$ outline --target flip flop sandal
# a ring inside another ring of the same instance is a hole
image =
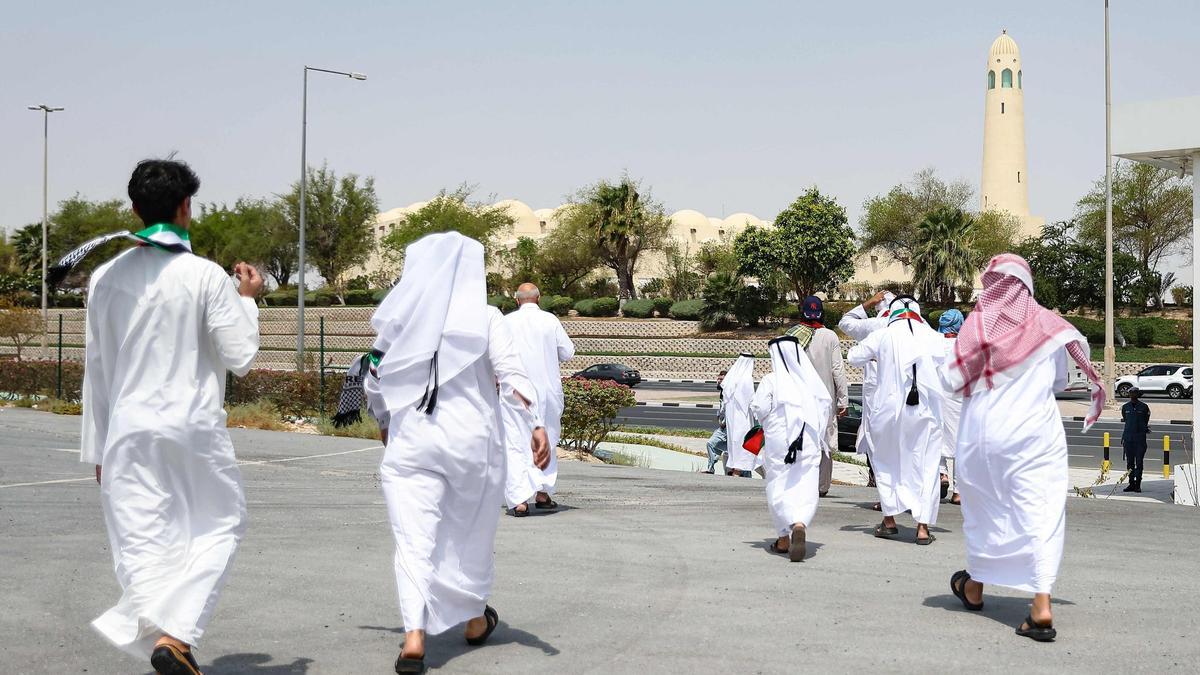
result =
[[[165,644],[155,648],[152,653],[150,661],[152,666],[159,675],[201,675],[198,665],[190,651],[184,651],[171,644]]]
[[[936,537],[930,532],[926,538],[916,538],[915,541],[916,545],[926,546],[936,541]]]
[[[516,508],[510,509],[511,515],[515,517],[525,517],[529,515],[528,505],[525,510],[519,510]]]
[[[771,542],[768,548],[770,552],[781,555],[788,555],[790,550],[786,549],[782,549],[777,547],[778,541],[777,539]]]
[[[790,543],[788,553],[791,562],[802,562],[806,555],[806,528],[801,527],[799,528],[793,528],[790,535]]]
[[[874,529],[874,536],[880,538],[889,538],[893,536],[898,535],[899,531],[898,527],[887,527],[882,522]]]
[[[942,480],[940,487],[940,499],[945,500],[949,493],[949,480]]]
[[[557,509],[559,505],[552,499],[544,502],[535,501],[535,508],[545,510]]]
[[[984,606],[983,602],[977,603],[972,602],[965,596],[965,583],[972,579],[966,570],[960,570],[952,575],[950,582],[950,586],[953,594],[959,599],[967,610],[974,611],[981,611]]]
[[[1054,641],[1057,633],[1052,624],[1039,624],[1033,621],[1030,614],[1025,620],[1024,625],[1028,628],[1017,627],[1016,634],[1020,636],[1027,637],[1040,642],[1047,642]]]
[[[408,658],[400,656],[395,663],[394,670],[399,675],[422,675],[428,670],[422,658]]]
[[[472,638],[466,638],[467,645],[478,646],[485,644],[498,625],[498,613],[491,606],[485,606],[484,616],[487,623],[487,628],[484,633],[479,636]]]
[[[952,505],[961,506],[961,498],[957,495],[952,496],[948,503]]]

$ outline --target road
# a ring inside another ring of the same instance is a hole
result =
[[[1195,672],[1200,650],[1193,626],[1200,624],[1200,587],[1193,553],[1200,548],[1194,510],[1167,505],[1070,498],[1067,507],[1066,552],[1054,590],[1057,644],[1035,644],[1012,633],[1027,611],[1029,595],[989,586],[984,612],[965,612],[947,589],[950,574],[963,567],[962,511],[943,507],[932,547],[915,547],[911,521],[900,518],[901,536],[885,542],[869,535],[879,516],[869,509],[873,491],[839,485],[821,504],[809,532],[809,558],[795,565],[765,550],[772,533],[761,482],[681,472],[561,462],[558,500],[566,509],[522,519],[502,517],[496,542],[496,583],[489,603],[499,611],[500,624],[486,648],[467,648],[457,630],[429,638],[427,662],[438,673],[540,673],[623,674],[968,672],[972,673]],[[205,675],[312,675],[390,672],[402,638],[392,562],[394,547],[377,475],[381,449],[370,441],[233,429],[247,498],[249,524],[212,622],[196,652]],[[0,579],[6,591],[0,621],[0,668],[5,674],[146,673],[147,666],[104,643],[87,624],[119,599],[96,487],[77,460],[78,418],[10,410],[0,411]]]
[[[1086,435],[1082,431],[1082,422],[1064,417],[1064,428],[1067,435],[1070,465],[1076,467],[1099,467],[1103,456],[1103,432],[1110,432],[1110,459],[1114,466],[1123,466],[1120,442],[1121,426],[1119,422],[1098,422]],[[618,419],[619,424],[682,429],[712,429],[715,421],[716,411],[710,408],[659,406],[646,405],[623,409]],[[1156,423],[1151,424],[1152,431],[1146,463],[1146,472],[1159,472],[1162,465],[1163,436],[1169,436],[1173,453],[1172,462],[1177,463],[1183,462],[1192,442],[1191,425]],[[659,389],[676,386],[676,391],[686,392],[711,391],[712,386],[681,383],[648,383],[638,386]],[[1059,396],[1064,400],[1086,400],[1086,394],[1069,393]],[[861,385],[851,385],[851,396],[861,396]]]

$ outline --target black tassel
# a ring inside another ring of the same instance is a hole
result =
[[[332,423],[335,428],[341,428],[360,422],[362,418],[360,410],[355,410],[349,412],[337,414],[332,419]]]
[[[919,404],[920,400],[917,385],[917,368],[915,364],[912,366],[913,374],[913,379],[912,384],[907,396],[906,405],[911,406],[915,406]]]
[[[429,381],[427,381],[427,387],[425,393],[417,407],[418,410],[424,407],[424,412],[428,415],[432,414],[436,406],[438,397],[439,379],[438,353],[436,350],[431,361]]]
[[[797,439],[790,444],[789,448],[784,460],[784,464],[791,464],[795,463],[798,454],[803,451],[803,442],[804,432],[806,429],[806,423],[805,423],[800,434]]]

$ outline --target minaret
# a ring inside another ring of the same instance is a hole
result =
[[[1023,223],[1029,223],[1028,182],[1024,133],[1024,115],[1021,62],[1018,47],[1014,40],[1004,31],[992,44],[987,58],[984,133],[983,165],[981,187],[981,210],[1004,210],[1021,219]]]

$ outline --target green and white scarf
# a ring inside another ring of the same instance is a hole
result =
[[[58,286],[69,274],[90,252],[108,242],[120,238],[130,239],[143,246],[152,246],[171,253],[192,252],[188,230],[170,223],[158,223],[150,226],[136,233],[126,231],[111,233],[88,241],[67,254],[48,270],[47,283],[51,288]]]

